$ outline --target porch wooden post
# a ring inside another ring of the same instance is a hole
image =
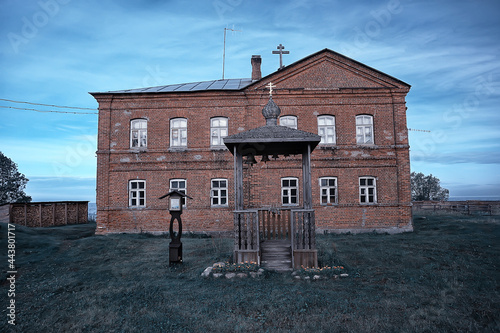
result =
[[[305,209],[312,209],[312,193],[311,184],[312,186],[311,177],[311,162],[310,158],[311,152],[311,147],[309,144],[307,147],[307,151],[302,154],[302,158],[303,180],[303,186],[304,200],[303,204]]]
[[[243,210],[243,158],[241,154],[238,150],[236,146],[234,148],[234,180],[235,210]]]

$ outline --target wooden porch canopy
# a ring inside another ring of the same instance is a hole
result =
[[[311,168],[310,156],[312,152],[322,139],[319,135],[283,126],[276,125],[281,111],[270,95],[269,100],[262,112],[266,120],[266,125],[261,127],[243,132],[224,138],[224,143],[234,156],[235,202],[235,257],[238,262],[247,259],[259,261],[259,222],[257,216],[253,216],[248,220],[248,216],[243,218],[247,220],[243,222],[241,213],[245,213],[243,195],[243,156],[247,159],[248,163],[257,163],[254,156],[262,156],[262,159],[277,158],[281,155],[292,155],[301,154],[303,174],[302,180],[303,194],[303,211],[307,210],[307,225],[307,234],[310,235],[315,232],[314,217],[314,211],[312,211]],[[313,235],[312,243],[308,237],[308,246],[301,246],[313,251],[315,247]],[[247,239],[242,239],[242,228],[246,228],[243,234]],[[304,243],[304,239],[298,241]],[[241,255],[245,252],[249,255]]]
[[[293,155],[302,154],[303,166],[304,208],[312,208],[311,187],[310,162],[310,155],[316,146],[320,143],[321,139],[319,135],[283,126],[277,125],[277,119],[281,111],[271,97],[262,112],[266,120],[266,125],[261,127],[243,132],[224,138],[224,143],[234,157],[235,187],[235,209],[243,209],[243,155],[250,159],[259,156],[276,157],[280,155]]]

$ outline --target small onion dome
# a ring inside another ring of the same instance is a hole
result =
[[[265,106],[262,111],[262,113],[266,120],[266,125],[277,125],[277,119],[281,112],[280,108],[277,105],[273,100],[271,96],[268,102]]]

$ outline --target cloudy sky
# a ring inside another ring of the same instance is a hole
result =
[[[89,113],[96,112],[97,104],[88,92],[116,90],[217,79],[222,78],[223,28],[239,30],[227,34],[225,78],[245,78],[251,76],[250,56],[262,54],[262,75],[272,74],[279,66],[279,58],[271,53],[281,42],[291,53],[283,57],[286,65],[327,47],[408,83],[413,86],[407,98],[408,127],[431,132],[410,131],[412,171],[436,175],[456,199],[500,199],[500,25],[500,2],[496,0],[450,0],[326,1],[196,0],[161,1],[75,0],[0,0],[0,150],[18,164],[19,170],[30,179],[27,192],[35,201],[56,200],[95,200],[95,192],[97,115],[30,111],[20,109]],[[35,104],[77,107],[85,109],[70,109]]]

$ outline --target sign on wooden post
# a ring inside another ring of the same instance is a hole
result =
[[[186,198],[192,199],[192,198],[183,193],[176,190],[170,192],[159,198],[160,199],[167,197],[169,198],[169,209],[171,216],[169,230],[171,241],[169,245],[169,265],[177,263],[182,263],[183,259],[182,254],[182,242],[180,241],[182,234],[182,222],[181,218],[182,210],[182,198],[188,197]],[[178,225],[178,231],[176,234],[174,231],[174,223],[177,219]]]

